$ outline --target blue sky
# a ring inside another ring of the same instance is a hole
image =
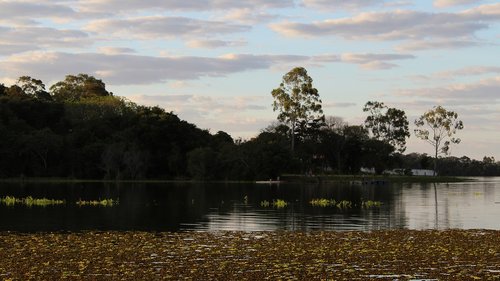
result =
[[[450,150],[453,156],[467,155],[478,160],[485,156],[493,156],[500,161],[500,5],[499,1],[445,0],[385,1],[381,0],[255,0],[241,1],[219,0],[146,0],[42,0],[0,1],[0,82],[11,86],[19,76],[28,75],[43,80],[48,86],[63,79],[66,74],[88,73],[102,79],[114,93],[141,104],[158,105],[211,132],[226,131],[234,137],[251,138],[277,119],[272,109],[271,90],[279,85],[282,76],[293,67],[302,66],[307,69],[321,95],[326,116],[339,116],[352,125],[362,124],[365,116],[361,109],[367,101],[376,100],[406,111],[411,123],[421,114],[437,104],[458,112],[466,127],[459,134],[463,142]],[[432,147],[413,136],[409,139],[407,152],[432,153]]]

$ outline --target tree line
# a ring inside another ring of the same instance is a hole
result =
[[[358,174],[361,167],[375,167],[378,173],[390,168],[414,168],[406,165],[425,164],[425,160],[415,160],[413,156],[403,155],[408,123],[402,110],[390,108],[379,102],[368,102],[363,109],[370,114],[365,124],[352,126],[335,117],[324,117],[319,97],[304,69],[297,69],[301,80],[290,86],[284,79],[282,91],[272,91],[274,97],[285,94],[290,90],[300,94],[294,87],[298,87],[305,92],[315,92],[312,99],[307,98],[297,101],[292,97],[283,97],[284,109],[299,107],[303,109],[282,114],[279,121],[262,130],[256,137],[249,140],[234,139],[223,130],[213,134],[181,119],[173,113],[156,106],[139,105],[108,91],[103,81],[87,74],[67,75],[64,80],[56,83],[47,90],[42,81],[28,76],[20,77],[14,85],[8,86],[0,84],[0,178],[25,177],[44,177],[121,180],[130,179],[181,179],[220,180],[244,180],[276,178],[284,173],[319,173]],[[499,173],[498,163],[492,162],[495,169],[483,167],[477,172]],[[274,108],[279,111],[282,102],[275,102]],[[470,158],[470,165],[477,165]],[[463,158],[456,160],[465,163]]]

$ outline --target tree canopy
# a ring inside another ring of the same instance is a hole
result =
[[[395,108],[389,108],[382,102],[370,101],[365,104],[363,111],[368,112],[371,114],[365,119],[365,127],[369,130],[376,139],[383,141],[391,145],[401,153],[406,150],[406,138],[410,137],[409,128],[409,123],[406,116],[406,113],[402,110]]]
[[[272,124],[255,137],[247,140],[237,139],[222,131],[213,134],[181,119],[175,114],[157,106],[142,106],[108,92],[101,80],[86,74],[70,75],[50,88],[51,92],[47,94],[43,81],[24,75],[12,86],[0,85],[0,177],[45,177],[116,180],[127,179],[186,179],[193,178],[205,180],[243,180],[276,178],[284,173],[304,173],[359,174],[361,167],[374,168],[377,173],[394,168],[402,169],[429,168],[433,159],[426,155],[404,155],[394,150],[403,147],[406,136],[407,125],[404,111],[390,108],[379,102],[368,102],[364,110],[371,113],[365,124],[349,124],[338,117],[324,118],[319,96],[304,68],[297,68],[284,76],[282,84],[272,92],[276,95],[274,109],[280,111],[279,122]],[[449,152],[449,145],[460,142],[453,135],[464,127],[456,113],[437,107],[416,121],[418,135],[434,144],[437,152]],[[500,163],[487,156],[482,161],[454,157],[434,158],[441,164],[440,174],[465,176],[500,175]],[[293,139],[297,144],[293,152],[290,145]]]
[[[106,90],[105,83],[101,80],[87,74],[79,74],[77,75],[67,75],[64,80],[56,83],[50,87],[51,93],[56,100],[61,101],[78,101],[81,99],[98,96],[99,97],[113,95]]]
[[[302,67],[295,67],[283,76],[280,86],[271,92],[274,99],[273,110],[279,112],[277,119],[290,125],[291,129],[292,151],[295,151],[295,137],[297,128],[304,130],[312,125],[312,123],[324,122],[324,117],[322,107],[322,103],[317,89],[313,87],[313,80],[308,74],[306,69]]]
[[[460,143],[460,138],[455,138],[454,135],[460,130],[464,128],[463,122],[458,119],[458,114],[455,112],[447,110],[441,106],[437,106],[432,109],[427,111],[414,122],[417,127],[415,130],[415,135],[419,138],[424,140],[433,146],[435,155],[434,166],[435,172],[437,168],[437,161],[438,155],[442,153],[446,155],[449,153],[450,145]]]

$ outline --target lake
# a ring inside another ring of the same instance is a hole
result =
[[[260,184],[216,183],[197,184],[193,183],[129,184],[89,183],[67,184],[29,183],[0,183],[0,198],[11,196],[18,198],[32,197],[64,200],[64,204],[41,207],[18,204],[11,206],[0,204],[0,231],[36,232],[41,231],[124,230],[161,231],[215,231],[226,230],[237,231],[312,230],[336,230],[340,231],[357,230],[365,231],[385,229],[491,229],[500,230],[500,178],[476,178],[475,182],[429,184],[403,183],[372,185],[337,183],[319,185],[311,184],[282,184],[278,185]],[[334,206],[319,207],[311,205],[310,200],[319,198],[350,202],[353,206],[341,208]],[[90,201],[104,199],[120,200],[112,206],[77,205],[78,201]],[[362,202],[379,202],[380,206],[361,207]],[[272,202],[279,199],[288,204],[283,207],[273,206]]]

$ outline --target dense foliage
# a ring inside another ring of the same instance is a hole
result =
[[[64,80],[53,85],[48,93],[42,81],[26,76],[20,77],[16,84],[9,87],[0,84],[0,178],[29,177],[46,177],[119,180],[126,179],[168,179],[191,178],[203,180],[217,180],[274,179],[284,173],[308,173],[359,174],[361,167],[374,167],[377,173],[394,168],[431,168],[432,159],[426,155],[403,155],[395,151],[397,147],[387,139],[375,137],[369,133],[369,127],[348,125],[339,118],[327,118],[324,122],[312,123],[294,132],[295,143],[294,152],[291,151],[291,128],[281,122],[266,128],[255,138],[245,141],[234,141],[230,135],[222,131],[212,134],[178,118],[175,114],[158,107],[141,106],[108,92],[102,80],[83,74],[67,76]],[[439,159],[443,164],[438,172],[442,175],[500,175],[500,164],[490,157],[482,161],[449,157]]]
[[[173,113],[157,107],[140,106],[106,91],[104,82],[91,76],[81,74],[76,76],[70,75],[63,81],[56,83],[48,95],[42,81],[22,76],[17,83],[9,87],[0,84],[0,177],[58,177],[104,179],[181,178],[216,179],[242,179],[275,177],[284,171],[292,161],[287,149],[280,145],[279,140],[265,133],[251,141],[236,144],[227,133],[219,132],[213,135],[179,118]]]

